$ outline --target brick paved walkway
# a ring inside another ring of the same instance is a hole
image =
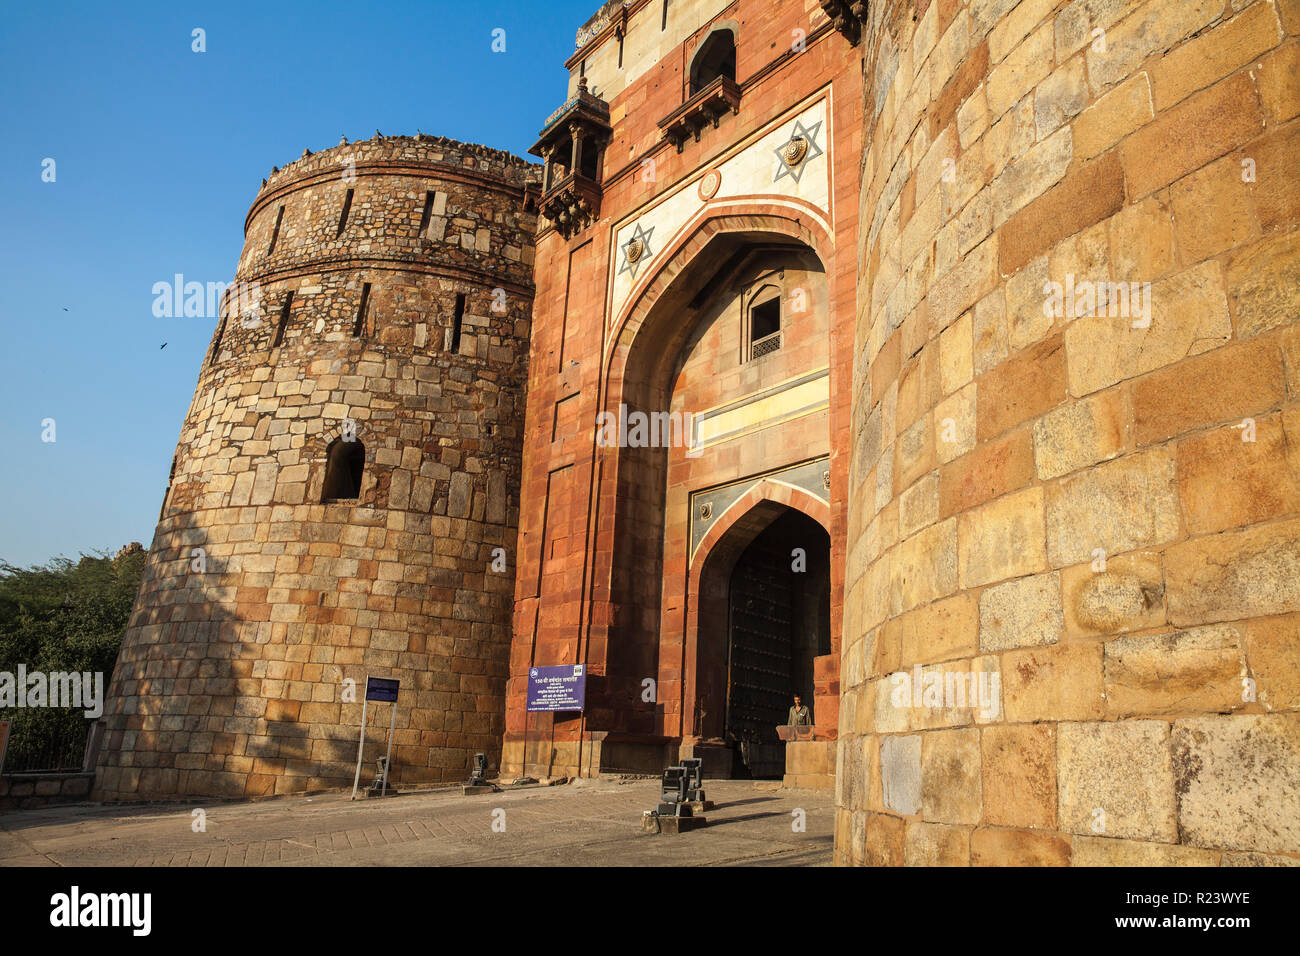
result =
[[[350,801],[347,794],[327,794],[250,803],[163,805],[140,807],[77,805],[0,814],[0,866],[482,865],[763,865],[804,866],[830,864],[834,810],[829,792],[778,789],[772,784],[732,781],[707,781],[708,796],[717,802],[707,828],[678,836],[641,834],[640,812],[655,805],[658,781],[584,780],[573,784],[467,797],[457,791],[417,792],[380,800]],[[193,832],[194,809],[206,811],[206,832]],[[795,809],[805,810],[806,832],[793,831]],[[493,832],[493,820],[504,810],[505,832]]]

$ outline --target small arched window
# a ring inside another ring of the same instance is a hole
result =
[[[756,291],[751,298],[748,310],[748,320],[749,358],[753,360],[781,348],[782,341],[781,330],[781,291],[778,285],[767,284]]]
[[[326,470],[322,493],[322,502],[338,500],[356,500],[360,495],[365,459],[365,450],[362,442],[354,438],[346,442],[341,435],[333,441],[327,449],[326,462]]]
[[[708,36],[698,49],[690,67],[690,94],[694,95],[720,76],[724,76],[733,81],[736,77],[736,53],[734,33],[728,29],[719,29]]]

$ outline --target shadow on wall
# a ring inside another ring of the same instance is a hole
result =
[[[248,797],[351,784],[363,687],[356,687],[357,705],[342,704],[343,674],[339,665],[312,663],[313,644],[303,640],[303,625],[272,623],[266,587],[250,586],[266,575],[243,572],[241,554],[218,558],[208,553],[198,515],[186,512],[164,519],[155,537],[137,601],[109,685],[104,717],[106,727],[91,798],[111,801],[202,796]],[[331,728],[304,722],[303,708],[317,706],[319,716],[336,715]]]

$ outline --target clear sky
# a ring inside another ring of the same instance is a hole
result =
[[[573,53],[575,32],[600,6],[600,0],[364,2],[268,2],[8,4],[0,22],[0,71],[4,124],[0,155],[0,398],[0,559],[22,566],[152,539],[175,445],[216,320],[154,317],[152,285],[181,273],[189,281],[230,281],[242,246],[244,216],[269,169],[347,138],[421,131],[524,153],[567,91],[563,61]],[[205,30],[206,53],[192,52],[194,28]],[[505,53],[492,52],[493,30],[505,30]],[[43,441],[45,419],[54,419],[54,442]],[[54,182],[43,181],[48,159],[54,160]]]

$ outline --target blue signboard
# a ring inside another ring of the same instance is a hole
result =
[[[537,666],[530,668],[527,695],[527,712],[539,712],[582,711],[585,697],[585,668],[580,663],[554,666]]]
[[[385,702],[396,702],[400,681],[396,679],[391,679],[368,677],[366,691],[366,700]]]

